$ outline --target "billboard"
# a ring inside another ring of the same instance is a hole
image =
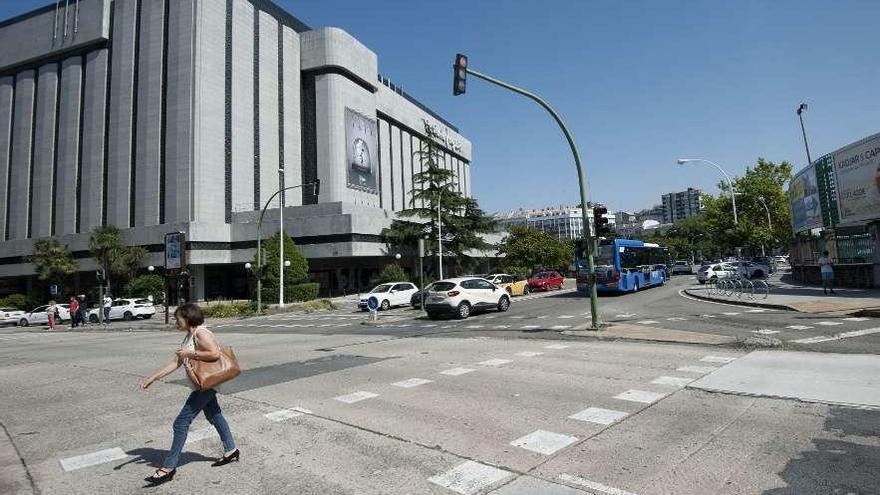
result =
[[[180,270],[184,265],[184,232],[174,232],[165,235],[165,269],[171,271]]]
[[[814,165],[810,165],[793,177],[790,184],[788,192],[792,223],[792,228],[795,233],[814,228],[822,227],[823,223],[822,212],[820,206],[819,189]]]
[[[838,200],[839,218],[841,224],[854,224],[880,218],[880,133],[833,152],[833,160]]]
[[[347,108],[345,108],[347,185],[350,188],[376,194],[378,193],[377,178],[379,165],[378,136],[378,128],[377,121]]]

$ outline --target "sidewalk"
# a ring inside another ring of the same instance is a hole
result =
[[[802,285],[789,281],[787,277],[772,276],[768,281],[770,288],[770,294],[765,300],[758,297],[754,299],[740,298],[736,296],[728,297],[710,294],[710,286],[696,286],[685,289],[683,293],[699,299],[729,303],[748,306],[790,310],[807,313],[846,312],[862,312],[868,316],[880,315],[880,289],[835,288],[834,295],[824,294],[821,287]]]

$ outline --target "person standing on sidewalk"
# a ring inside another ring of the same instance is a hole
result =
[[[57,308],[55,300],[50,300],[48,304],[47,310],[47,314],[48,326],[49,330],[55,330],[55,319]]]
[[[201,390],[190,382],[192,391],[173,424],[173,441],[170,449],[160,468],[150,477],[144,479],[152,485],[156,485],[172,480],[175,475],[180,456],[186,441],[189,427],[197,415],[203,411],[207,419],[217,430],[225,449],[224,455],[211,465],[215,468],[240,459],[240,451],[236,448],[229,425],[223,415],[217,400],[215,389]],[[203,326],[205,319],[200,308],[194,304],[186,304],[177,308],[174,314],[177,330],[188,332],[174,358],[166,365],[141,383],[142,389],[146,390],[153,383],[183,366],[189,366],[191,360],[213,362],[220,359],[220,350],[212,332]]]
[[[821,281],[822,279],[823,292],[827,295],[830,289],[830,294],[834,294],[833,286],[834,276],[833,264],[830,256],[829,251],[825,250],[817,262],[820,267]]]
[[[112,304],[112,299],[108,293],[103,300],[103,313],[104,319],[103,323],[106,325],[110,325],[110,312]]]
[[[80,316],[79,311],[79,305],[78,301],[76,297],[72,296],[70,299],[70,304],[69,308],[71,319],[71,323],[70,328],[72,329],[78,326]]]

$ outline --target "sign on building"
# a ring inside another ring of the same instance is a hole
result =
[[[345,112],[347,173],[347,185],[351,188],[371,193],[378,193],[377,180],[379,163],[378,138],[378,128],[377,121],[346,108]]]
[[[880,218],[880,152],[880,133],[867,138],[840,149],[832,154],[833,158],[840,224],[857,224]]]
[[[165,234],[165,267],[166,271],[172,272],[180,270],[184,265],[184,247],[185,237],[183,231]]]
[[[792,223],[792,228],[795,233],[823,226],[823,221],[815,166],[810,165],[792,178],[788,192]]]

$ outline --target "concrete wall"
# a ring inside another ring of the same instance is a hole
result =
[[[55,148],[55,138],[59,75],[59,64],[51,63],[40,67],[38,71],[37,93],[36,98],[34,134],[32,183],[31,188],[30,237],[37,238],[51,235],[51,216],[53,205],[53,192]]]
[[[300,43],[299,34],[290,28],[285,26],[282,33],[283,81],[283,143],[284,153],[283,162],[285,186],[302,185],[301,150],[301,82],[300,59]],[[296,206],[302,204],[302,190],[290,190],[285,193],[285,206]]]
[[[254,187],[255,126],[254,119],[254,9],[251,3],[246,0],[233,0],[232,39],[232,137],[232,212],[255,210]]]
[[[88,232],[102,224],[104,197],[104,179],[106,111],[108,67],[108,49],[102,49],[88,54],[85,58],[85,78],[82,123],[82,155],[81,194],[79,198],[80,228],[81,232]]]
[[[278,22],[270,15],[261,11],[258,18],[259,32],[259,51],[258,56],[259,78],[258,103],[259,107],[259,179],[260,197],[259,204],[261,209],[272,195],[279,190],[279,169],[281,165],[279,153],[279,100],[278,81],[279,33]],[[280,202],[280,197],[272,203],[276,207]]]
[[[57,145],[57,175],[56,179],[54,229],[55,235],[64,235],[76,232],[79,205],[78,200],[78,192],[80,169],[80,127],[83,69],[82,65],[83,57],[76,56],[66,59],[62,64]]]
[[[188,222],[192,217],[191,205],[192,193],[193,139],[193,125],[194,111],[193,104],[194,72],[195,14],[196,0],[175,0],[170,3],[168,25],[167,84],[166,109],[165,178],[165,223]]]
[[[13,107],[15,86],[13,77],[0,77],[0,241],[5,238],[6,227],[7,201],[10,193],[8,181],[10,168],[10,154],[12,142],[12,129]]]

